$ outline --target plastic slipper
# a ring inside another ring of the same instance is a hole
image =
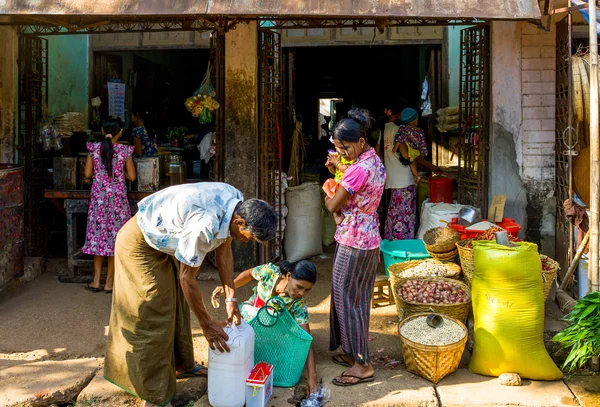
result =
[[[194,377],[200,377],[206,375],[207,371],[206,367],[197,363],[194,368],[185,372],[179,373],[176,376],[177,379],[180,379]],[[198,373],[203,372],[203,375]]]
[[[352,365],[348,362],[343,359],[343,355],[336,355],[332,356],[332,362],[338,365],[346,367],[351,367]]]
[[[332,383],[337,386],[344,387],[354,386],[355,385],[374,381],[375,376],[363,377],[359,377],[343,373],[341,377],[346,377],[358,380],[354,382],[342,382],[338,381],[335,377],[332,381]]]
[[[98,288],[92,287],[88,284],[83,288],[93,293],[97,293],[104,290]]]

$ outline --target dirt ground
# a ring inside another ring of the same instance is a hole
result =
[[[370,327],[370,349],[376,373],[376,381],[347,389],[331,385],[331,379],[343,372],[344,368],[331,363],[329,348],[329,312],[331,281],[331,267],[333,255],[330,251],[312,260],[318,269],[318,280],[308,297],[310,323],[319,378],[331,389],[331,406],[357,406],[448,407],[461,406],[480,407],[516,405],[534,407],[596,406],[597,397],[587,404],[581,401],[591,394],[588,383],[581,381],[570,389],[561,381],[548,383],[532,382],[526,386],[509,389],[498,385],[496,379],[473,375],[466,368],[471,353],[465,351],[459,370],[440,382],[437,386],[406,371],[402,362],[400,344],[397,334],[397,317],[394,305],[372,309]],[[66,284],[58,282],[57,271],[67,265],[65,260],[51,260],[48,265],[49,272],[0,300],[0,376],[5,369],[18,366],[26,369],[31,362],[70,360],[84,358],[99,358],[100,364],[104,354],[111,302],[111,296],[104,293],[94,293],[84,290],[83,284]],[[213,290],[219,283],[217,271],[211,267],[203,267],[197,278],[210,313],[216,318],[225,319],[223,309],[213,310],[208,299]],[[272,407],[289,407],[295,394],[302,394],[302,381],[296,389],[276,388],[268,405]],[[192,323],[196,358],[198,362],[207,362],[208,349],[197,320],[193,316]],[[240,289],[237,297],[241,300],[248,298],[253,288],[251,284]]]

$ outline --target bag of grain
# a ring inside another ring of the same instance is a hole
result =
[[[546,351],[543,335],[544,325],[544,300],[541,277],[541,261],[535,244],[523,242],[510,247],[499,245],[491,241],[474,241],[474,271],[472,281],[472,302],[474,314],[474,347],[469,369],[474,373],[490,376],[498,376],[504,373],[518,373],[521,377],[533,380],[560,380],[563,375]]]
[[[321,189],[319,185],[314,183],[306,183],[299,186],[289,188],[286,192],[286,200],[288,209],[287,226],[284,241],[284,247],[287,260],[292,262],[310,258],[322,254],[321,197]]]

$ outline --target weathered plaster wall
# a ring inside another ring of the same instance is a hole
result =
[[[459,102],[459,87],[460,65],[460,33],[462,29],[467,28],[467,26],[448,26],[447,31],[448,57],[448,80],[449,102],[449,106],[456,106]]]
[[[521,68],[518,62],[521,58],[521,46],[520,42],[521,32],[520,23],[510,22],[494,22],[491,29],[491,44],[492,54],[491,63],[492,79],[491,83],[492,91],[492,124],[490,156],[490,196],[504,193],[507,197],[505,216],[513,218],[520,224],[526,224],[526,214],[527,196],[520,173],[521,158],[522,152],[520,147],[521,133]]]
[[[555,197],[554,199],[555,179],[555,71],[556,46],[554,23],[550,32],[546,32],[530,24],[522,23],[522,80],[523,98],[522,109],[523,115],[522,138],[523,160],[523,178],[528,197],[527,215],[528,221],[527,235],[529,239],[540,243],[542,252],[554,256]]]
[[[16,92],[17,71],[16,63],[18,49],[16,30],[10,27],[2,26],[0,29],[0,162],[10,163],[15,161],[15,143],[16,139],[15,134],[15,116],[17,99]]]
[[[48,110],[50,115],[55,115],[66,112],[78,112],[83,113],[87,124],[88,105],[89,101],[88,94],[88,35],[69,35],[67,36],[56,36],[48,37],[48,63],[49,73],[48,84],[49,88],[48,103]]]
[[[493,22],[492,27],[492,57],[491,61],[492,77],[492,127],[490,157],[490,196],[497,194],[507,194],[506,216],[511,217],[524,226],[523,236],[530,240],[541,244],[541,250],[548,255],[554,255],[554,167],[555,39],[554,32],[544,32],[527,23],[509,22]]]
[[[258,114],[257,110],[258,102],[258,27],[256,21],[248,24],[242,24],[226,34],[225,57],[225,107],[226,111],[225,136],[225,181],[242,191],[246,199],[257,197],[257,172]],[[256,252],[254,244],[235,244],[234,251],[237,272],[256,265]]]

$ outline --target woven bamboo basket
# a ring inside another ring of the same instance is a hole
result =
[[[461,340],[455,343],[443,346],[439,346],[425,345],[414,342],[404,337],[400,334],[401,345],[404,360],[407,370],[424,378],[436,384],[445,377],[458,369],[466,344],[468,336],[467,328],[457,319],[446,316],[444,317],[458,324],[464,331],[465,335]],[[427,316],[429,313],[422,313],[410,316],[399,324],[399,333],[402,325],[412,319],[422,316]]]
[[[560,269],[559,263],[552,259],[547,256],[540,254],[540,260],[547,262],[552,268],[551,270],[547,271],[542,270],[543,286],[544,299],[547,299],[552,286],[552,284],[557,274]]]
[[[433,258],[440,261],[447,262],[454,260],[457,256],[458,254],[458,250],[456,249],[452,251],[447,253],[442,254],[428,251],[428,252],[431,256]]]
[[[423,236],[423,240],[426,246],[427,251],[431,254],[434,253],[445,254],[456,250],[455,244],[460,240],[460,233],[452,228],[446,227],[437,227],[427,231]]]
[[[469,286],[470,286],[474,269],[474,253],[473,248],[467,248],[466,245],[473,240],[471,239],[465,239],[467,240],[462,240],[456,243],[456,248],[457,248],[460,259],[461,266],[465,280]]]
[[[404,300],[398,292],[401,287],[407,280],[399,280],[392,287],[400,321],[402,321],[415,314],[427,312],[426,313],[433,312],[450,317],[455,318],[462,322],[466,321],[471,308],[471,289],[465,284],[455,279],[436,277],[430,277],[426,278],[414,278],[408,280],[418,280],[428,282],[444,282],[456,285],[469,293],[469,300],[465,302],[457,304],[426,304]]]
[[[398,315],[401,315],[401,308],[399,308],[397,299],[396,298],[396,292],[393,288],[399,281],[401,285],[409,279],[402,277],[402,272],[416,266],[425,261],[432,262],[442,263],[450,269],[450,273],[445,278],[458,279],[460,275],[460,266],[453,263],[447,263],[438,261],[434,259],[425,259],[423,260],[416,260],[393,264],[388,269],[390,285],[392,287],[393,295],[396,305]]]

